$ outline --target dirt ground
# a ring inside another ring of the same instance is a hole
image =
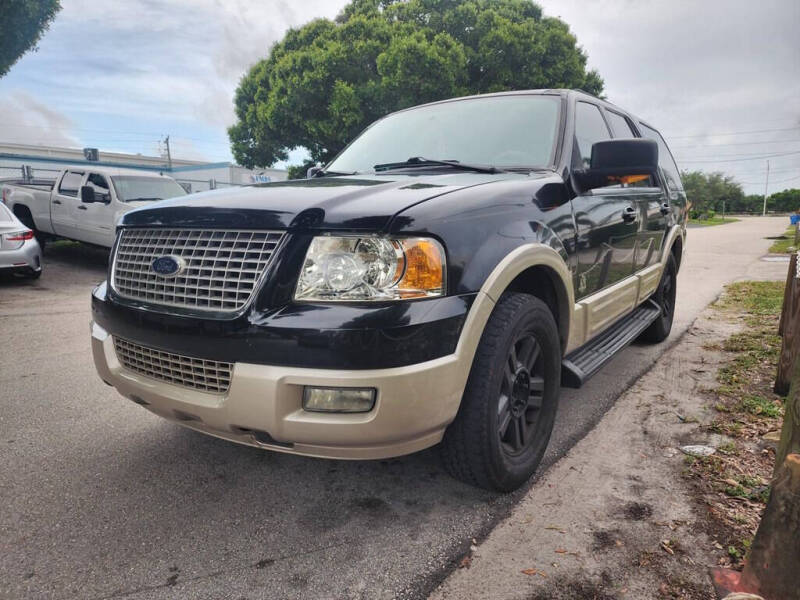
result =
[[[725,340],[745,327],[742,321],[733,320],[708,307],[679,342],[615,404],[600,424],[544,475],[507,520],[463,557],[459,569],[430,596],[435,599],[477,598],[576,599],[670,598],[697,599],[714,597],[707,569],[723,560],[727,548],[699,500],[695,482],[687,475],[687,457],[678,448],[692,443],[726,448],[732,441],[708,427],[719,417],[708,392],[718,387],[717,372],[731,356],[722,349]]]

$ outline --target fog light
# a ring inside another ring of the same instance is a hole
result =
[[[311,387],[305,386],[303,396],[303,409],[312,412],[331,412],[354,413],[370,411],[374,407],[376,391],[371,388],[333,388]]]

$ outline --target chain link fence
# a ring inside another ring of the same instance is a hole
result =
[[[62,169],[35,167],[24,164],[10,166],[0,166],[0,184],[6,181],[11,181],[32,184],[52,185]],[[245,184],[221,181],[215,178],[205,179],[199,179],[185,178],[170,174],[188,193],[207,190],[219,189],[227,187],[246,187],[253,184]]]

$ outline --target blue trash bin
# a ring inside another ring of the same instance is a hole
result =
[[[793,225],[797,225],[800,220],[800,215],[796,214],[792,214],[791,216],[790,214],[790,224]]]

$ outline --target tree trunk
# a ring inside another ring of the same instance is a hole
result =
[[[774,476],[777,476],[787,456],[791,454],[800,455],[800,360],[795,360],[790,390],[784,405],[784,414],[782,430],[776,454],[776,458]],[[798,568],[800,568],[800,555],[797,559]],[[800,502],[800,496],[797,501]]]
[[[782,339],[782,344],[774,388],[775,393],[785,397],[789,393],[792,374],[800,346],[800,285],[797,278],[797,253],[793,253],[791,257],[788,271],[778,332]]]
[[[753,542],[747,563],[741,575],[739,590],[754,590],[768,600],[800,600],[800,578],[797,573],[800,569],[800,454],[789,454],[778,470],[772,484],[772,491]]]

